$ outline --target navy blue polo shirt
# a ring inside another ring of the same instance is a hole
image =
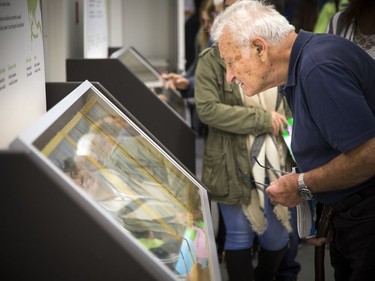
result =
[[[375,60],[359,47],[350,41],[339,36],[327,34],[315,34],[308,32],[300,31],[292,48],[287,82],[283,90],[292,112],[294,121],[293,127],[291,147],[300,171],[306,172],[325,164],[340,154],[346,153],[375,136]],[[316,194],[317,201],[328,204],[338,201],[348,195],[371,185],[375,189],[375,176],[373,178],[355,187],[338,191],[326,192]]]

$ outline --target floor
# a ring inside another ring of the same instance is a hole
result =
[[[303,242],[301,242],[299,250],[297,260],[301,265],[301,270],[298,276],[298,281],[315,281],[314,268],[314,247]],[[196,138],[196,165],[197,177],[200,178],[201,176],[202,159],[203,145],[203,138]],[[325,281],[334,281],[333,274],[333,270],[330,264],[329,251],[326,246],[325,261]],[[212,217],[215,231],[217,228],[217,210],[213,204],[212,212]],[[221,263],[220,266],[222,278],[222,281],[227,281],[228,277],[226,272],[225,263]],[[254,265],[256,262],[254,260]]]
[[[297,260],[301,265],[301,270],[298,276],[298,281],[315,281],[314,268],[314,248],[313,246],[302,243],[298,253]],[[333,270],[329,262],[329,250],[326,249],[325,264],[325,281],[334,281]],[[224,262],[220,266],[222,281],[229,281],[227,274]],[[253,263],[256,264],[256,259]]]

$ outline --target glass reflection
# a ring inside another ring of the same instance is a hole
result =
[[[207,240],[201,205],[201,197],[198,188],[186,174],[154,143],[134,124],[125,116],[121,115],[90,91],[82,97],[80,102],[84,105],[77,111],[71,113],[70,121],[49,141],[41,148],[42,152],[64,171],[67,176],[93,200],[107,212],[130,234],[136,238],[140,244],[156,256],[183,280],[210,280],[209,271],[209,262]]]

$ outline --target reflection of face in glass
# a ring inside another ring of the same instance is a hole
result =
[[[102,165],[107,165],[108,159],[118,142],[125,138],[131,138],[140,134],[131,126],[131,125],[121,118],[109,115],[104,117],[96,122],[91,124],[90,131],[82,136],[79,140],[77,144],[77,149],[76,154],[80,156],[86,156],[91,157],[95,159]]]
[[[77,146],[76,155],[80,157],[84,157],[89,158],[96,161],[98,165],[102,165],[103,166],[107,164],[107,160],[113,149],[116,144],[116,140],[105,134],[101,132],[93,133],[89,133],[85,134],[78,140]]]
[[[115,195],[114,191],[106,184],[95,167],[92,163],[93,159],[90,160],[90,158],[80,156],[75,158],[74,162],[71,167],[72,168],[65,172],[72,178],[74,182],[84,190],[90,197],[96,201],[102,201],[112,199]]]

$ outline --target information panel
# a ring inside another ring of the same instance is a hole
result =
[[[43,47],[42,24],[40,1],[36,0],[30,0],[26,1],[0,1],[0,121],[0,129],[1,133],[0,144],[0,148],[7,148],[11,141],[28,125],[39,117],[46,111],[45,90],[45,76]]]

